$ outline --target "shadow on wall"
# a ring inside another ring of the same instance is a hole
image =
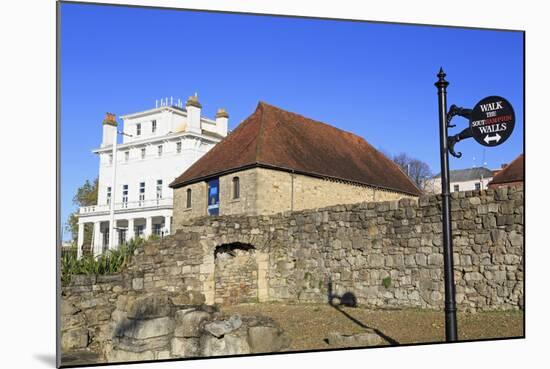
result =
[[[254,252],[255,248],[253,245],[237,242],[235,243],[224,244],[216,247],[214,254],[215,260],[226,259],[231,257],[235,257],[239,253],[247,253]]]
[[[340,296],[333,292],[333,287],[332,280],[329,276],[327,292],[328,290],[328,302],[330,306],[331,306],[341,313],[347,318],[359,326],[363,328],[372,330],[392,345],[399,345],[399,342],[392,338],[388,336],[376,328],[371,327],[365,324],[351,315],[347,312],[341,309],[344,307],[357,307],[357,300],[355,295],[351,292],[346,292]]]

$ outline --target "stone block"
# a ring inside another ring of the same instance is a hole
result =
[[[428,265],[433,265],[438,266],[443,265],[443,255],[439,254],[432,254],[428,255]]]
[[[162,336],[170,334],[174,331],[175,324],[173,319],[169,317],[162,317],[160,318],[156,318],[145,320],[128,319],[121,322],[117,328],[117,335],[137,339],[145,339]]]
[[[173,305],[177,307],[186,306],[196,305],[200,305],[205,303],[205,295],[197,291],[191,291],[186,291],[180,292],[175,295],[171,296],[170,299]]]
[[[327,339],[329,346],[342,347],[367,347],[381,345],[387,342],[378,334],[373,330],[369,330],[368,332],[350,335],[346,335],[338,332],[329,332]]]
[[[218,338],[208,333],[201,336],[200,341],[201,356],[218,356],[233,355],[250,354],[250,348],[248,344],[246,335],[229,333],[220,338]]]
[[[61,347],[63,351],[68,351],[86,348],[88,346],[89,336],[87,328],[83,327],[81,328],[73,329],[62,332],[61,337]]]
[[[61,302],[61,315],[72,315],[78,313],[80,310],[72,303],[64,299],[62,299]]]
[[[133,278],[132,281],[132,289],[135,290],[142,290],[143,288],[144,279],[142,278]]]
[[[148,319],[167,316],[170,314],[172,306],[167,294],[163,293],[155,293],[142,296],[128,302],[127,309],[128,317],[132,319]]]
[[[219,338],[237,329],[242,325],[242,321],[239,315],[234,315],[226,320],[216,321],[209,323],[204,326],[204,330],[209,333],[218,338]]]
[[[196,357],[200,355],[200,344],[198,338],[180,338],[176,337],[171,340],[171,353],[172,357]]]
[[[183,337],[187,338],[192,337],[199,337],[201,334],[201,323],[209,319],[211,315],[207,312],[203,311],[194,311],[186,312],[181,310],[176,313],[176,327],[174,331],[174,337]]]

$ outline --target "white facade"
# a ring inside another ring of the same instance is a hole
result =
[[[185,107],[163,104],[159,107],[141,112],[120,116],[123,125],[117,127],[114,115],[108,114],[103,124],[103,138],[100,148],[93,150],[99,157],[98,205],[80,208],[78,244],[79,256],[82,250],[84,229],[84,223],[93,223],[92,251],[96,255],[106,250],[109,244],[109,225],[111,217],[111,203],[114,203],[114,247],[137,236],[147,237],[152,234],[170,234],[173,204],[172,189],[167,186],[224,137],[227,135],[228,116],[224,109],[219,110],[215,120],[201,117],[201,107],[195,95],[189,98]],[[113,155],[113,143],[115,135],[122,135],[122,142],[116,144],[116,155]],[[113,185],[113,158],[116,157],[116,169],[115,181]]]
[[[488,188],[488,183],[492,180],[493,176],[492,171],[484,168],[475,168],[472,170],[459,170],[451,171],[450,176],[450,193],[454,192],[476,190],[483,190]],[[441,176],[436,176],[426,180],[424,187],[426,193],[438,194],[441,193]]]

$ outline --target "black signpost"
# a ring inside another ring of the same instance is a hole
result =
[[[511,104],[504,98],[497,96],[489,96],[477,103],[473,109],[464,108],[452,105],[447,112],[446,90],[449,82],[444,79],[446,75],[441,67],[438,75],[438,80],[435,84],[438,90],[440,141],[441,183],[442,199],[442,228],[444,267],[445,305],[445,320],[446,342],[457,341],[458,337],[456,317],[455,287],[454,278],[453,251],[451,227],[450,187],[449,178],[449,153],[458,158],[462,156],[461,152],[456,153],[453,148],[457,142],[472,137],[479,143],[485,146],[498,146],[508,139],[513,130],[515,122],[515,115]],[[456,126],[451,124],[451,120],[457,115],[469,119],[469,126],[458,134],[448,137],[448,128]]]

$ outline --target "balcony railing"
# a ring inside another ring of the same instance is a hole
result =
[[[171,206],[173,205],[173,198],[163,198],[159,199],[150,199],[127,202],[120,202],[114,204],[114,211],[123,210],[127,210],[145,208],[153,208]],[[81,214],[88,214],[106,212],[110,212],[110,205],[105,204],[103,205],[95,205],[80,207],[79,212]]]

